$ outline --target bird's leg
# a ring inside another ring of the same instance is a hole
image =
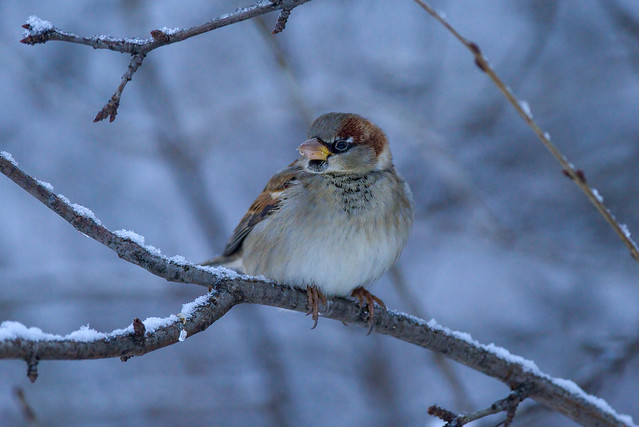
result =
[[[374,308],[375,302],[384,309],[386,309],[384,302],[379,298],[368,291],[364,287],[360,286],[353,290],[351,296],[356,297],[359,302],[360,308],[366,307],[369,313],[369,317],[368,321],[369,325],[369,329],[368,334],[372,332],[373,327],[374,313],[375,309]]]
[[[326,309],[327,305],[327,300],[325,296],[317,287],[313,286],[307,286],[306,290],[307,294],[308,306],[309,310],[307,315],[311,315],[314,322],[314,326],[310,329],[315,329],[318,323],[320,304],[322,304]]]

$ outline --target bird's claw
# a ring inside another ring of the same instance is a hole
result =
[[[315,329],[318,323],[320,307],[321,303],[326,309],[327,305],[327,300],[325,296],[317,287],[313,286],[307,286],[306,290],[307,294],[308,306],[309,310],[306,315],[312,315],[314,323],[311,329]]]
[[[382,308],[386,311],[386,307],[383,301],[378,297],[369,292],[365,288],[360,286],[353,290],[351,296],[356,297],[359,302],[360,308],[366,308],[369,314],[368,321],[369,325],[368,336],[372,332],[374,324],[373,324],[375,309],[375,302]]]

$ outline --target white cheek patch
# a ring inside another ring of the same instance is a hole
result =
[[[384,147],[384,149],[379,155],[377,159],[376,165],[376,169],[379,170],[384,170],[391,166],[392,164],[392,157],[390,151],[388,147]]]

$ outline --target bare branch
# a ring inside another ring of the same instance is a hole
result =
[[[30,425],[40,426],[40,423],[36,414],[33,408],[28,401],[25,395],[24,390],[20,387],[15,387],[13,391],[15,396],[19,403],[21,411],[24,417],[26,422]]]
[[[293,71],[287,53],[282,45],[281,40],[273,36],[272,32],[268,27],[263,17],[259,16],[253,20],[259,32],[271,51],[281,72],[279,75],[284,81],[288,89],[289,93],[298,113],[304,121],[307,127],[310,127],[315,117],[313,116],[311,105],[309,105],[308,100],[304,95],[300,84]]]
[[[122,93],[127,83],[131,80],[133,75],[142,64],[146,54],[141,54],[141,53],[132,55],[131,61],[126,72],[122,77],[120,84],[111,98],[98,113],[93,120],[95,122],[101,121],[108,117],[110,122],[114,122],[118,109]]]
[[[212,287],[215,291],[207,296],[212,302],[194,308],[191,318],[157,328],[154,340],[141,342],[135,337],[133,326],[118,333],[117,337],[108,336],[94,342],[65,342],[65,355],[91,358],[141,354],[174,343],[179,339],[182,328],[190,334],[200,332],[236,304],[242,302],[272,306],[306,313],[306,294],[301,290],[252,277],[233,274],[222,268],[203,267],[189,263],[180,257],[167,258],[155,248],[145,246],[142,238],[130,232],[111,232],[85,207],[71,203],[63,196],[54,194],[49,187],[23,172],[10,154],[0,151],[0,171],[84,234],[106,245],[124,259],[170,281],[189,283]],[[468,334],[452,331],[432,321],[428,322],[412,316],[394,311],[380,309],[374,318],[373,327],[376,331],[442,354],[449,358],[503,382],[513,389],[525,384],[530,385],[530,396],[539,402],[583,424],[596,425],[634,425],[630,417],[617,414],[605,401],[587,394],[571,381],[553,378],[539,370],[534,363],[493,345],[484,345],[472,339]],[[24,360],[56,358],[60,351],[60,341],[34,341],[10,338],[0,341],[0,358],[20,358]],[[334,298],[321,316],[363,327],[369,327],[368,314],[352,299]]]
[[[610,377],[611,374],[621,374],[630,362],[639,355],[639,333],[617,346],[608,346],[592,365],[588,366],[583,369],[578,382],[582,388],[591,392],[599,390],[604,382],[605,379]]]
[[[282,32],[285,28],[287,22],[293,8],[283,7],[277,21],[276,25],[272,32],[272,34],[276,34]]]
[[[108,117],[111,122],[115,119],[123,90],[126,85],[140,66],[145,56],[150,52],[160,47],[183,41],[189,38],[226,26],[247,20],[277,10],[282,10],[275,29],[274,33],[282,31],[291,12],[294,8],[312,0],[263,0],[252,6],[238,9],[234,12],[220,16],[203,24],[186,29],[176,28],[172,29],[164,28],[151,31],[151,38],[142,39],[136,38],[117,38],[105,35],[85,37],[58,29],[51,23],[34,16],[30,17],[22,27],[26,29],[24,37],[19,42],[30,45],[41,44],[51,41],[61,41],[85,45],[98,49],[106,49],[118,52],[132,54],[132,59],[127,71],[123,76],[120,84],[112,97],[95,117],[94,122],[101,121]]]
[[[429,407],[428,411],[429,415],[435,416],[447,422],[446,427],[460,427],[474,421],[484,417],[502,412],[506,412],[506,418],[502,425],[507,427],[512,423],[517,409],[520,403],[530,395],[530,391],[527,384],[523,384],[505,398],[493,403],[490,407],[468,414],[458,414],[436,405]]]
[[[27,376],[31,383],[33,383],[37,380],[38,376],[38,365],[39,359],[36,354],[32,352],[30,357],[25,359],[27,362]]]
[[[587,183],[583,172],[568,161],[555,144],[551,142],[549,134],[541,129],[535,121],[528,105],[525,101],[518,100],[511,90],[496,73],[488,60],[482,53],[478,45],[462,36],[442,15],[434,10],[429,4],[422,0],[413,0],[439,22],[473,54],[477,66],[488,75],[502,93],[519,114],[532,129],[544,145],[561,165],[563,173],[574,181],[612,228],[627,247],[632,257],[639,263],[639,248],[632,238],[627,226],[618,222],[614,216],[604,204],[603,199],[596,190]]]
[[[226,26],[247,20],[263,14],[282,9],[290,10],[312,0],[264,0],[250,7],[240,8],[233,12],[215,18],[203,24],[186,29],[169,29],[165,28],[151,31],[152,37],[147,39],[116,38],[109,36],[98,36],[84,37],[60,30],[47,21],[40,20],[36,17],[31,17],[23,26],[28,32],[20,42],[31,45],[45,43],[49,41],[62,41],[86,45],[98,49],[106,49],[123,53],[136,54],[146,54],[160,47],[183,41],[189,38]],[[38,26],[34,25],[35,20],[46,24]]]

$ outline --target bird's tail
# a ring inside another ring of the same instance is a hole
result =
[[[226,256],[222,255],[209,260],[202,263],[199,265],[208,266],[222,266],[230,269],[242,274],[244,274],[244,268],[243,268],[241,256],[238,256],[238,254],[232,254],[234,255]]]

